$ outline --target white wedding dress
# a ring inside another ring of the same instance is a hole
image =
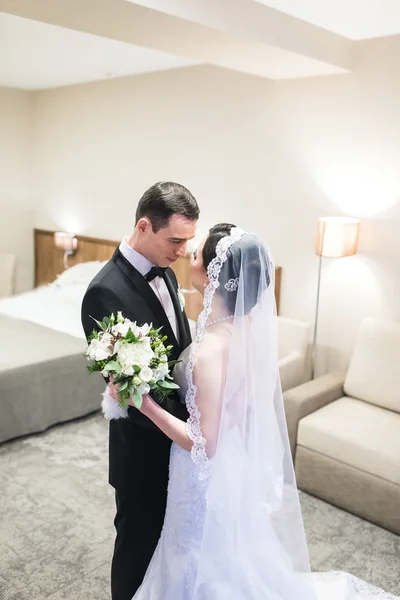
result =
[[[272,571],[274,567],[266,561],[264,567],[266,573],[271,568],[270,578],[273,583],[273,593],[266,589],[261,598],[258,585],[257,592],[253,593],[253,580],[252,565],[246,563],[246,556],[242,556],[239,561],[233,555],[230,561],[225,559],[218,569],[218,579],[204,582],[195,588],[198,565],[198,558],[204,523],[206,492],[198,477],[198,467],[192,459],[190,453],[173,442],[171,449],[168,498],[164,525],[160,539],[142,585],[134,596],[134,600],[305,600],[311,597],[320,600],[374,600],[378,598],[393,600],[398,597],[387,593],[366,583],[347,573],[336,572],[313,574],[316,593],[310,596],[308,587],[300,590],[295,588],[293,581],[276,581],[277,577]],[[185,371],[190,351],[188,347],[181,356],[181,362],[175,367],[174,378],[180,387],[180,394],[183,400],[187,389]],[[224,534],[223,509],[215,521],[215,535],[224,549]],[[229,452],[234,452],[239,442],[232,429]],[[268,531],[264,531],[263,535],[268,537]],[[229,488],[225,492],[229,496]]]

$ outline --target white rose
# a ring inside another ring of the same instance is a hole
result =
[[[153,376],[157,382],[158,381],[164,379],[165,377],[169,372],[169,368],[167,363],[162,363],[155,369],[153,369]]]
[[[149,367],[143,367],[140,372],[139,375],[140,379],[144,382],[149,382],[153,377],[153,372],[151,368]]]
[[[153,351],[151,349],[149,340],[146,338],[137,343],[121,344],[118,349],[118,360],[121,366],[122,373],[130,375],[134,372],[130,372],[133,365],[136,365],[140,367],[147,367],[154,355]]]
[[[122,332],[125,324],[121,322],[117,322],[117,324],[113,326],[111,330],[112,334],[116,336],[120,334],[120,332],[122,336],[121,330]]]
[[[140,337],[141,329],[137,326],[136,322],[135,322],[131,324],[131,327],[132,331],[136,337]]]
[[[114,345],[114,353],[117,354],[119,350],[119,348],[123,345],[122,339],[121,341],[120,339],[116,341]]]
[[[100,340],[102,344],[106,344],[111,346],[112,345],[114,341],[114,337],[111,333],[107,332],[103,332],[100,336]]]
[[[94,339],[92,340],[88,349],[88,355],[91,360],[98,361],[106,360],[108,358],[114,353],[114,348],[112,343],[113,337],[109,334],[104,334],[101,339]]]
[[[129,329],[131,329],[135,336],[139,336],[139,329],[136,324],[136,323],[129,320],[130,319],[125,319],[125,321],[123,322],[119,322],[115,325],[113,326],[111,331],[115,335],[120,335],[124,338],[128,332]]]
[[[146,383],[144,382],[137,386],[137,389],[141,395],[148,394],[150,390],[150,386]]]
[[[149,332],[152,328],[152,324],[149,324],[145,323],[145,324],[138,328],[140,337],[144,337],[147,336]]]

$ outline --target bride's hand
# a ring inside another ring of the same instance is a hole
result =
[[[147,411],[149,406],[154,402],[150,395],[146,394],[145,393],[142,397],[142,404],[141,408],[137,408],[135,404],[133,403],[131,397],[129,400],[129,405],[135,408],[141,412],[145,414],[146,414]]]
[[[114,379],[112,375],[110,375],[108,387],[108,392],[111,397],[116,401],[118,400],[118,384],[114,385],[116,384],[113,383]]]

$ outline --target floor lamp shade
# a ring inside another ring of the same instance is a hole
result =
[[[312,379],[315,375],[316,353],[316,347],[319,307],[321,276],[322,258],[340,258],[354,255],[357,252],[360,226],[360,220],[355,218],[333,217],[319,218],[318,224],[316,242],[316,253],[319,257],[319,263],[317,293],[314,327],[314,331],[312,351]]]
[[[352,218],[331,217],[320,218],[318,224],[316,243],[316,254],[321,257],[332,258],[338,258],[355,255],[357,251],[359,235],[360,220]]]

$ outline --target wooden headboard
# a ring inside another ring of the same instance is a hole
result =
[[[63,251],[56,248],[54,244],[54,231],[34,229],[35,276],[35,287],[46,284],[55,280],[57,276],[64,271],[63,258]],[[68,257],[68,265],[72,266],[79,263],[90,261],[104,261],[110,259],[119,243],[119,242],[77,235],[78,243],[76,254]]]
[[[45,285],[55,280],[57,276],[64,270],[63,261],[63,252],[54,246],[54,231],[34,229],[35,271],[35,286]],[[102,261],[109,260],[120,242],[84,236],[76,235],[78,242],[76,254],[67,258],[69,266],[88,261]],[[185,258],[178,259],[172,267],[182,288],[191,290],[191,286],[188,267],[190,263],[191,255],[187,254]],[[196,320],[202,307],[201,295],[198,292],[186,295],[186,312],[189,318]],[[282,268],[276,266],[275,275],[275,294],[278,314],[279,314]]]

